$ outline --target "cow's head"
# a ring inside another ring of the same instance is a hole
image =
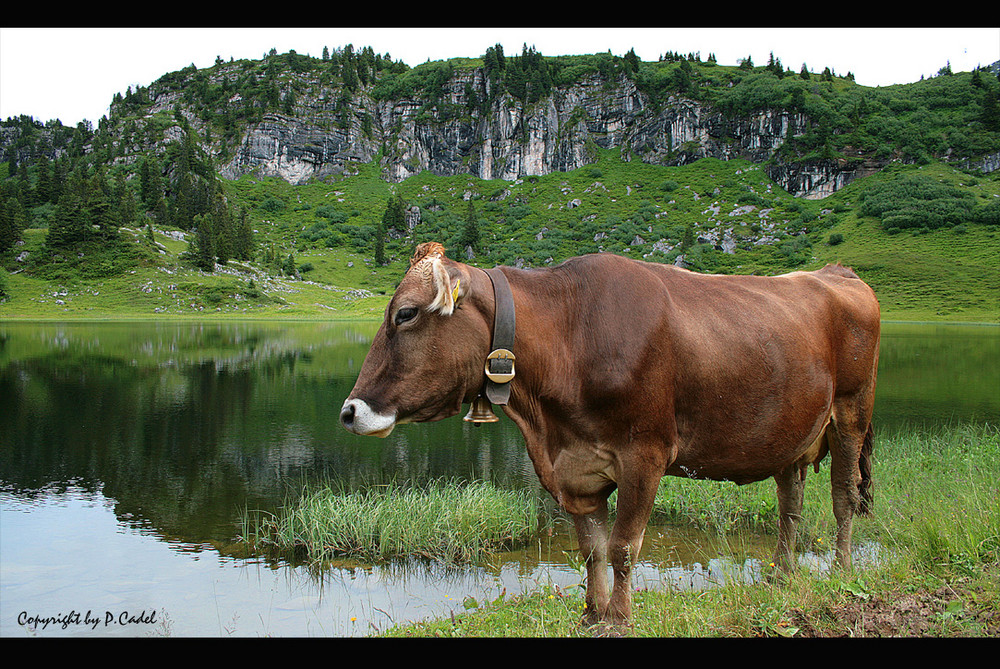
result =
[[[492,287],[484,272],[446,258],[441,243],[423,243],[418,246],[410,262],[410,266],[387,307],[383,323],[375,336],[356,383],[341,411],[341,422],[348,431],[363,435],[387,436],[397,424],[438,420],[459,413],[463,404],[474,400],[482,385],[484,360],[489,351],[493,313]]]

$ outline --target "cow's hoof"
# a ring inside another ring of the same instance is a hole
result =
[[[619,638],[628,636],[631,627],[626,623],[622,622],[614,622],[604,619],[597,615],[591,616],[585,615],[581,620],[580,626],[585,629],[587,633],[596,638]]]

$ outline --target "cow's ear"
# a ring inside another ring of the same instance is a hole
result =
[[[468,282],[463,280],[463,273],[459,267],[447,267],[439,259],[435,259],[433,263],[432,274],[435,290],[435,297],[429,307],[431,311],[436,311],[444,315],[451,315],[461,303],[467,292]]]
[[[465,272],[459,267],[454,267],[449,270],[449,282],[453,304],[455,309],[459,307],[468,293],[469,289],[469,282],[466,278]]]

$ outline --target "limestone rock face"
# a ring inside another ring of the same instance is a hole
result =
[[[439,176],[468,175],[488,180],[509,180],[581,168],[596,161],[595,149],[620,148],[623,160],[678,166],[705,157],[727,160],[739,158],[765,165],[771,178],[793,195],[810,198],[825,197],[853,180],[884,167],[861,156],[850,162],[828,160],[788,163],[773,159],[788,140],[808,131],[812,121],[802,113],[772,109],[735,119],[702,102],[674,95],[656,105],[626,76],[609,79],[594,73],[571,85],[554,88],[543,98],[527,103],[506,94],[494,95],[482,68],[455,70],[433,98],[377,95],[372,84],[349,93],[303,76],[281,94],[292,98],[281,113],[271,112],[253,117],[225,139],[215,136],[186,104],[182,87],[149,88],[154,105],[147,118],[164,111],[183,115],[185,124],[196,134],[224,177],[233,179],[248,174],[277,177],[294,184],[351,173],[360,164],[379,159],[383,177],[395,183],[426,170]],[[129,162],[155,144],[157,151],[185,134],[174,124],[143,145],[121,146],[116,160]],[[994,155],[983,160],[995,168],[1000,161]],[[240,105],[239,95],[225,102],[229,105]],[[232,76],[220,68],[213,77]]]
[[[373,159],[376,146],[353,136],[349,130],[323,130],[303,119],[270,113],[260,122],[249,127],[233,160],[220,169],[223,177],[236,179],[243,174],[252,173],[278,177],[293,184],[344,172],[350,161],[368,162]]]

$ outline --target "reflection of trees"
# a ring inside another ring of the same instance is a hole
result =
[[[165,535],[191,541],[226,540],[234,534],[234,521],[243,508],[273,508],[300,489],[304,480],[317,477],[339,480],[352,487],[392,479],[400,481],[447,477],[491,477],[498,480],[535,481],[515,427],[510,422],[474,430],[456,418],[429,426],[405,426],[385,440],[355,437],[340,428],[338,414],[369,344],[345,328],[331,333],[316,326],[249,329],[244,325],[204,327],[179,323],[175,328],[94,329],[93,337],[49,333],[48,345],[28,351],[0,368],[0,396],[5,397],[0,419],[0,477],[15,490],[28,491],[71,480],[84,489],[97,490],[117,501],[116,514],[153,527]]]
[[[3,420],[3,446],[4,478],[18,488],[42,487],[50,481],[74,479],[85,489],[101,489],[104,495],[118,500],[117,513],[150,519],[167,534],[178,536],[194,530],[196,536],[215,536],[232,518],[232,510],[246,500],[245,470],[255,468],[253,453],[235,460],[224,456],[223,437],[229,425],[248,413],[255,379],[249,369],[232,370],[209,361],[175,370],[134,365],[122,358],[107,356],[70,360],[61,354],[22,361],[9,366],[3,374],[4,395],[15,399]]]
[[[1000,363],[1000,337],[993,327],[891,323],[883,327],[876,395],[875,419],[880,427],[907,427],[945,423],[990,421],[1000,414],[1000,397],[997,393],[996,372]]]

